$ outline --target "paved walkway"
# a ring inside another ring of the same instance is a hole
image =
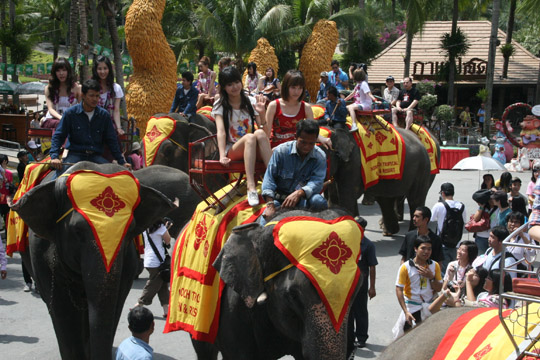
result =
[[[8,259],[8,278],[0,283],[0,322],[2,329],[0,333],[0,352],[5,359],[35,359],[46,360],[59,359],[59,353],[51,321],[45,305],[36,293],[23,293],[23,283],[19,255],[15,255],[13,259]],[[375,242],[378,260],[376,285],[377,295],[369,304],[370,318],[370,336],[367,347],[356,351],[356,358],[376,358],[392,340],[391,329],[400,312],[395,293],[395,281],[400,261],[398,253],[402,238],[408,227],[408,214],[401,226],[400,236],[383,237],[378,226],[380,211],[377,205],[373,206],[360,206],[361,213],[368,221],[366,236]],[[156,297],[150,308],[156,316],[156,332],[151,336],[150,345],[155,349],[155,359],[177,359],[192,360],[197,359],[186,332],[177,332],[163,335],[164,319],[160,316],[162,310]],[[456,193],[455,198],[465,204],[468,213],[477,208],[470,195],[479,187],[480,171],[443,171],[437,177],[429,192],[426,206],[431,207],[437,202],[440,185],[445,182],[451,182],[455,185]],[[140,295],[148,276],[146,270],[140,279],[135,281],[125,304],[114,342],[115,348],[122,340],[130,335],[127,326],[127,312]],[[523,183],[522,192],[524,193],[530,178],[530,172],[512,174],[521,178]],[[493,172],[494,177],[498,178],[502,172]],[[465,234],[464,239],[473,237]]]

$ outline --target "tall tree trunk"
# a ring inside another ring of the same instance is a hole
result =
[[[79,8],[80,30],[80,38],[81,52],[83,56],[81,67],[81,83],[89,78],[88,73],[88,55],[89,51],[88,38],[88,26],[87,19],[86,0],[78,0]],[[76,59],[73,60],[77,63]]]
[[[118,31],[115,18],[116,14],[116,4],[115,0],[107,0],[102,2],[103,7],[105,15],[106,15],[109,33],[111,37],[112,48],[113,50],[115,70],[116,77],[116,81],[121,87],[125,92],[123,73],[123,68],[120,49],[120,40],[118,35]],[[125,101],[125,97],[121,102],[121,112],[127,117],[127,110]]]
[[[10,26],[13,30],[15,23],[15,17],[16,13],[15,6],[15,1],[13,0],[9,0],[9,20]],[[18,75],[16,69],[13,76],[12,74],[12,76],[11,81],[16,82],[18,82]],[[11,60],[12,64],[17,64],[17,62],[15,59],[15,55],[12,51],[11,56]]]
[[[487,98],[485,106],[485,123],[484,134],[489,138],[490,134],[490,130],[492,111],[493,88],[495,61],[498,27],[500,11],[501,0],[493,0],[492,22],[489,49],[486,80]]]
[[[4,30],[6,27],[6,0],[0,0],[1,1],[0,14],[0,27]],[[8,61],[7,56],[7,49],[6,47],[3,43],[1,47],[2,62],[7,66]],[[3,73],[3,80],[7,82],[7,73],[5,70]],[[7,95],[4,95],[4,102],[7,103]]]
[[[449,52],[449,73],[448,84],[447,105],[454,105],[454,96],[455,90],[454,92],[455,72],[455,58],[451,49]],[[458,0],[454,0],[453,4],[453,8],[452,25],[451,32],[452,38],[456,34],[457,30],[458,12]]]
[[[412,45],[412,41],[414,36],[415,35],[408,32],[407,31],[406,44],[406,51],[404,61],[404,70],[403,77],[408,77],[409,75],[410,67],[411,55]]]
[[[78,45],[78,0],[71,0],[70,7],[70,19],[69,17],[70,23],[69,27],[70,37],[70,50],[69,55],[75,62],[78,56],[77,43]],[[73,68],[74,72],[76,71],[76,67]],[[75,80],[77,78],[74,73]]]
[[[94,46],[99,43],[100,39],[99,38],[99,17],[98,0],[90,0],[91,17],[92,21],[92,42]]]
[[[517,0],[511,0],[507,27],[507,31],[506,44],[511,44],[512,40],[514,24],[516,7]],[[503,73],[503,78],[507,78],[509,62],[509,57],[504,56]]]
[[[364,33],[363,29],[359,29],[358,34],[358,54],[362,55],[364,54],[363,47]],[[358,6],[361,11],[363,11],[365,7],[365,0],[358,0]]]
[[[535,104],[540,104],[540,64],[539,67],[537,81],[536,91]]]

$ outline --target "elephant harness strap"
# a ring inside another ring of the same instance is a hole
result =
[[[177,142],[171,139],[171,136],[174,132],[176,128],[176,120],[175,120],[168,116],[163,116],[161,117],[151,117],[147,124],[146,132],[143,139],[144,159],[146,167],[152,165],[154,162],[160,146],[165,140],[169,140],[182,149],[187,152],[186,148]]]
[[[357,263],[360,256],[360,245],[363,234],[363,230],[351,216],[344,216],[329,220],[306,216],[295,216],[282,219],[276,225],[273,221],[266,226],[274,225],[273,232],[274,244],[287,258],[292,263],[281,270],[266,277],[265,282],[293,265],[305,274],[317,291],[325,306],[336,332],[340,329],[352,295],[359,279],[360,273]]]

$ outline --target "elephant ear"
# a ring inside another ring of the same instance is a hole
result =
[[[224,245],[213,266],[219,273],[222,280],[240,295],[248,308],[252,308],[258,297],[264,290],[262,270],[256,251],[251,238],[255,236],[259,236],[261,227],[257,224],[248,224],[233,228],[233,233]]]
[[[26,224],[40,237],[52,241],[55,233],[55,225],[58,218],[57,210],[58,206],[55,195],[55,181],[51,181],[37,186],[29,191],[14,204],[11,209],[17,212]]]
[[[352,136],[354,136],[344,129],[337,129],[332,132],[331,137],[332,145],[339,159],[344,162],[348,162],[352,152],[355,149],[356,145]]]
[[[136,235],[141,233],[152,225],[158,220],[162,218],[178,206],[174,203],[173,203],[164,195],[160,192],[154,189],[140,184],[140,202],[134,212],[135,226]]]

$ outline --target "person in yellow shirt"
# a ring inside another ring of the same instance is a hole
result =
[[[461,126],[466,127],[471,127],[472,125],[471,117],[470,113],[470,109],[467,105],[464,110],[461,113],[459,117],[461,121]]]
[[[397,329],[398,335],[394,332],[394,337],[397,337],[405,331],[410,329],[430,315],[429,306],[433,299],[435,294],[441,290],[442,286],[442,280],[440,267],[438,263],[429,259],[432,251],[432,243],[429,237],[421,235],[415,241],[416,257],[403,263],[399,269],[396,284],[396,294],[400,305],[403,311],[395,327],[400,327],[404,317],[404,322],[402,329]]]

